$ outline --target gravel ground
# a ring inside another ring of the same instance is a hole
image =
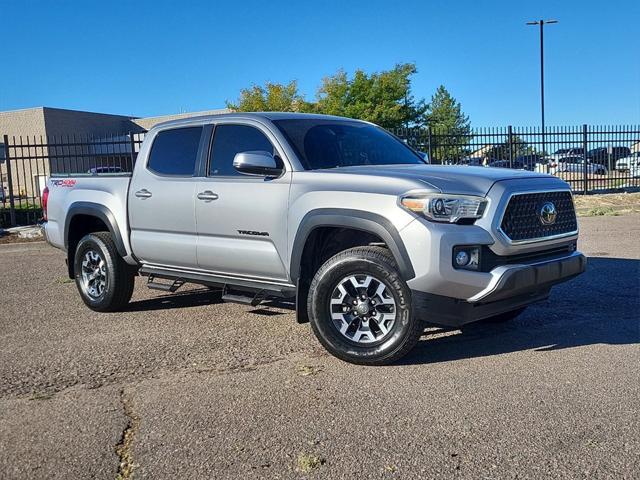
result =
[[[65,274],[63,254],[43,244],[0,245],[0,478],[115,478],[118,472],[138,478],[532,478],[551,477],[638,478],[640,474],[640,349],[640,216],[581,218],[581,250],[591,257],[587,273],[554,289],[550,300],[536,305],[512,323],[500,325],[472,325],[461,331],[428,330],[415,351],[398,366],[371,368],[349,365],[325,354],[306,325],[297,325],[291,311],[283,308],[256,309],[232,304],[213,305],[206,291],[196,287],[170,296],[147,290],[140,278],[129,312],[99,315],[85,308]]]

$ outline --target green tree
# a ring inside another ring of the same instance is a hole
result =
[[[267,82],[264,87],[255,85],[249,88],[241,90],[240,95],[236,103],[226,102],[227,108],[236,111],[247,112],[254,111],[269,111],[300,112],[312,110],[312,106],[305,101],[303,96],[298,91],[297,81],[294,80],[285,85],[278,83]]]
[[[435,160],[440,162],[450,160],[458,159],[465,155],[468,144],[471,140],[471,131],[469,118],[462,111],[460,103],[441,85],[432,97],[426,112],[426,122],[432,133],[432,151]]]
[[[531,146],[521,137],[517,135],[513,135],[510,143],[508,139],[502,143],[495,145],[486,151],[484,155],[490,158],[501,160],[509,160],[511,154],[513,160],[520,156],[531,155],[535,153],[535,149]]]
[[[350,80],[342,69],[332,76],[324,78],[318,93],[314,111],[325,114],[337,115],[370,121],[388,129],[394,129],[406,126],[418,126],[423,124],[426,105],[424,100],[416,100],[411,91],[411,76],[417,72],[415,64],[397,64],[392,70],[368,74],[358,69]]]

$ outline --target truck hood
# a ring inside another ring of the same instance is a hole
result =
[[[504,168],[475,167],[471,166],[421,165],[384,165],[382,166],[364,166],[342,167],[324,171],[345,174],[367,175],[374,177],[380,177],[393,178],[406,181],[412,181],[417,184],[415,188],[422,188],[452,194],[485,195],[496,182],[506,180],[528,178],[550,178],[550,175],[519,170],[515,170]]]

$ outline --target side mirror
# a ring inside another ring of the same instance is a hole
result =
[[[276,177],[282,173],[282,167],[279,167],[277,161],[271,153],[264,151],[248,151],[246,152],[241,152],[236,154],[233,161],[233,165],[236,170],[242,174],[259,176]]]

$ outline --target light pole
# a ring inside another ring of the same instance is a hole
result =
[[[554,24],[559,22],[556,20],[545,20],[541,19],[536,21],[527,22],[527,25],[539,25],[540,39],[540,73],[541,103],[541,113],[542,143],[542,150],[543,154],[546,154],[545,135],[545,112],[544,89],[544,24]]]

